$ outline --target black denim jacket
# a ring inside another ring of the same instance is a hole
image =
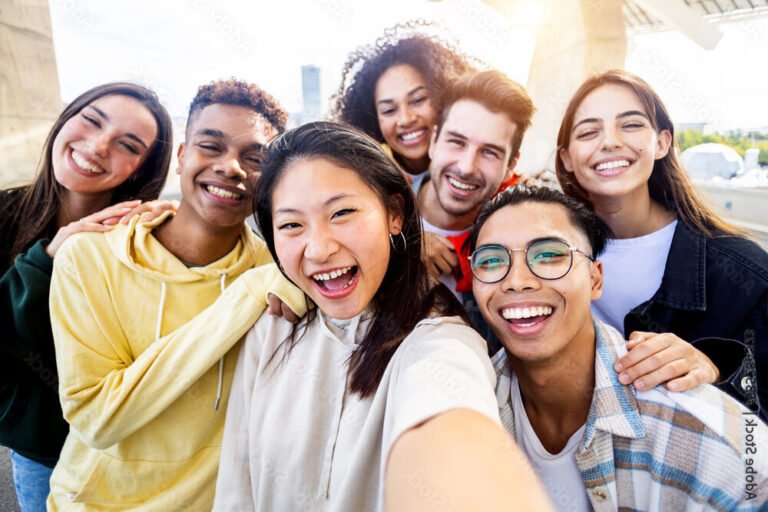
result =
[[[625,318],[624,327],[627,335],[634,331],[670,332],[691,343],[707,355],[720,370],[721,381],[717,386],[753,410],[760,410],[760,416],[768,422],[768,279],[768,254],[754,242],[738,237],[724,236],[708,239],[691,230],[684,222],[678,221],[660,287],[651,299],[633,309]]]

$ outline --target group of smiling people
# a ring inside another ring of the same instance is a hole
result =
[[[677,160],[672,121],[659,97],[642,79],[618,69],[590,77],[572,96],[558,133],[556,171],[562,191],[528,186],[514,168],[535,108],[523,87],[432,35],[393,32],[350,55],[330,119],[286,130],[287,115],[274,98],[253,84],[232,79],[203,85],[192,101],[178,158],[182,197],[178,205],[156,200],[165,181],[173,148],[169,116],[151,90],[117,82],[90,89],[66,107],[49,134],[34,183],[0,193],[0,314],[8,332],[0,347],[0,442],[10,448],[21,510],[399,511],[404,510],[762,510],[768,501],[768,429],[764,422],[768,365],[768,256],[748,235],[716,216],[701,199]],[[253,213],[259,234],[244,223]]]

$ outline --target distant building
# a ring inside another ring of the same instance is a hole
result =
[[[303,107],[304,122],[320,119],[322,115],[321,108],[320,67],[311,65],[302,65],[302,85]]]

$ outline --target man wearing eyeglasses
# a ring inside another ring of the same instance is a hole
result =
[[[596,258],[605,246],[607,228],[586,206],[554,190],[517,188],[506,190],[482,208],[468,240],[474,292],[481,313],[504,347],[493,360],[498,372],[497,396],[502,422],[528,456],[558,510],[597,511],[763,510],[768,499],[768,428],[752,413],[713,386],[703,385],[685,393],[673,393],[660,386],[643,392],[621,384],[612,366],[626,351],[624,339],[616,330],[592,318],[589,304],[600,297],[602,286],[602,266]]]

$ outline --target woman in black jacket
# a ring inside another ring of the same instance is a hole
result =
[[[4,326],[0,346],[0,443],[11,448],[16,488],[22,510],[45,510],[49,475],[57,461],[68,429],[59,404],[57,375],[48,308],[48,294],[54,257],[61,244],[72,234],[84,231],[105,231],[144,201],[157,199],[165,183],[172,151],[172,129],[170,117],[153,91],[130,83],[112,83],[96,87],[82,94],[66,107],[54,124],[45,142],[38,174],[31,185],[0,192],[0,325]]]
[[[714,383],[756,412],[761,402],[768,405],[768,254],[742,232],[726,223],[706,206],[677,159],[673,124],[660,98],[643,79],[616,69],[588,79],[575,94],[567,108],[559,131],[556,173],[565,193],[589,202],[616,235],[602,257],[606,275],[603,297],[593,305],[594,315],[629,336],[629,353],[617,363],[621,381],[643,389],[665,382],[672,391],[686,390],[702,382]]]

